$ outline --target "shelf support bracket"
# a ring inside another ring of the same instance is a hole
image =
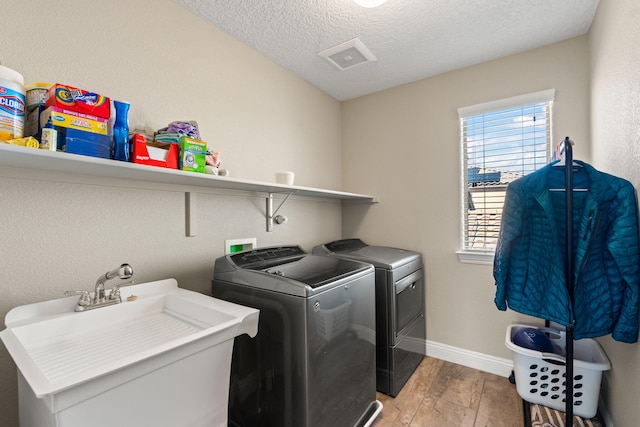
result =
[[[266,198],[266,232],[273,232],[273,226],[274,218],[277,213],[284,204],[293,193],[293,191],[287,194],[286,196],[274,211],[273,208],[273,193],[270,192]]]
[[[192,237],[196,236],[198,231],[197,222],[197,212],[196,193],[189,192],[185,192],[185,233],[187,237]]]

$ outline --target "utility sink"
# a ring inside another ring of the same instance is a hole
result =
[[[63,426],[86,425],[88,415],[92,426],[104,425],[133,426],[145,425],[170,426],[226,425],[229,376],[233,339],[240,334],[257,335],[258,310],[231,303],[179,288],[174,278],[121,288],[123,303],[84,312],[74,312],[77,296],[18,307],[10,311],[5,318],[7,328],[0,333],[1,338],[18,367],[21,426]],[[105,404],[128,405],[136,411],[104,411]]]

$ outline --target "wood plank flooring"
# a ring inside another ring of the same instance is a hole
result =
[[[377,392],[377,398],[385,405],[382,411],[371,427],[519,427],[523,426],[522,402],[514,385],[503,377],[426,356],[410,379],[395,399]]]

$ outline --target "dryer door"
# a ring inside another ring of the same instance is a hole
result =
[[[395,284],[395,333],[396,339],[404,334],[405,329],[410,325],[415,318],[423,313],[424,299],[424,281],[423,270],[421,269],[399,280]]]

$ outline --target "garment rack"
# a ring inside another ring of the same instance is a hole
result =
[[[565,283],[568,294],[570,307],[568,311],[571,316],[565,329],[566,332],[565,337],[565,397],[565,425],[568,427],[573,427],[573,403],[574,351],[573,328],[575,322],[573,306],[574,298],[574,279],[575,281],[573,242],[573,159],[572,144],[568,136],[563,140],[565,155],[565,185],[566,209],[565,213],[566,241],[565,274]],[[546,319],[545,323],[548,327],[550,322]],[[585,191],[585,189],[579,189],[579,191]]]

